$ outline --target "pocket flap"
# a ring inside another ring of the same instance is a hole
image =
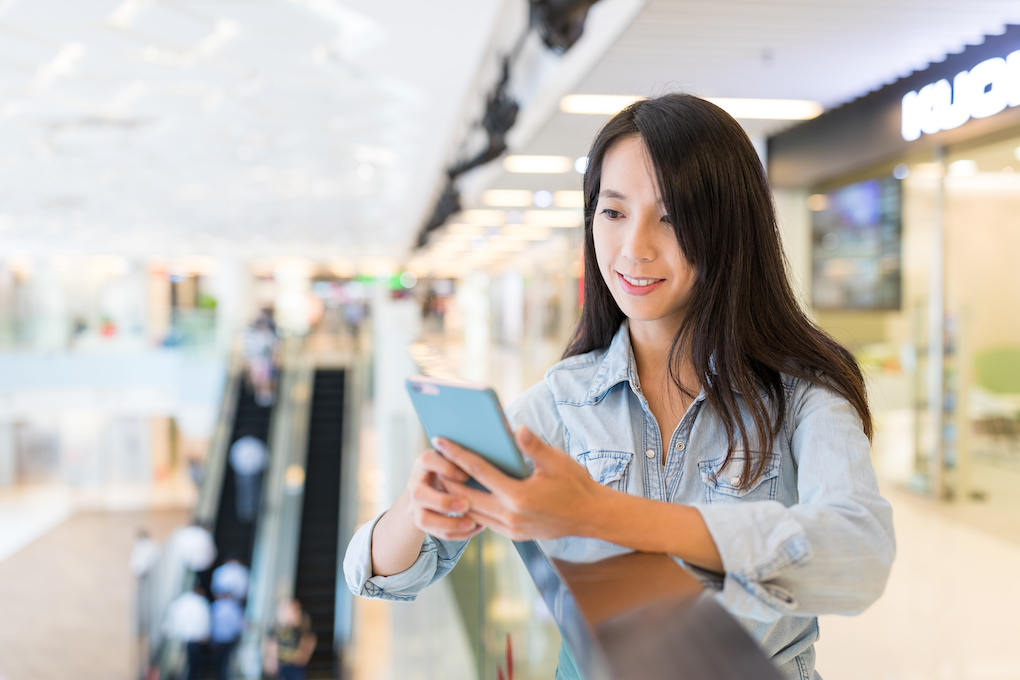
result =
[[[578,455],[577,459],[588,471],[592,479],[604,485],[622,480],[633,457],[633,452],[611,451],[589,451]]]
[[[779,457],[774,454],[765,454],[767,460],[762,474],[749,488],[741,489],[740,485],[745,466],[749,465],[754,466],[762,454],[751,452],[749,457],[745,451],[737,450],[732,458],[727,462],[725,456],[712,460],[699,462],[699,469],[702,481],[719,493],[737,497],[745,496],[766,481],[773,479],[779,475]]]

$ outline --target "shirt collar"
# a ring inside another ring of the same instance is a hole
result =
[[[640,394],[640,384],[638,376],[630,338],[628,321],[624,320],[603,357],[599,370],[591,385],[588,395],[588,399],[593,402],[598,402],[615,386],[623,382],[628,382],[635,394]],[[694,401],[702,401],[706,396],[704,385]],[[710,369],[714,368],[714,354],[710,359]]]
[[[596,402],[600,400],[616,385],[622,382],[628,382],[635,392],[639,391],[640,387],[630,339],[628,322],[624,321],[614,337],[608,349],[602,358],[598,373],[592,383],[588,395],[589,400]]]

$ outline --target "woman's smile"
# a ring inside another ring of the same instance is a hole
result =
[[[621,273],[617,271],[616,273],[619,279],[622,290],[629,295],[646,295],[658,288],[666,280],[664,279],[641,277],[632,277]]]

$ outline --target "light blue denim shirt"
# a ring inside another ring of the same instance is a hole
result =
[[[870,445],[856,410],[831,390],[784,375],[788,409],[772,452],[738,450],[724,467],[728,441],[722,420],[700,393],[669,439],[664,465],[660,431],[640,388],[626,322],[608,348],[562,360],[547,371],[544,380],[528,390],[505,410],[512,426],[524,424],[551,445],[567,452],[599,483],[621,491],[661,501],[689,505],[699,510],[721,554],[725,576],[684,565],[708,587],[716,590],[719,601],[746,628],[789,679],[816,679],[814,643],[818,638],[818,614],[859,614],[883,592],[895,552],[891,507],[879,493],[870,457]],[[370,540],[377,519],[361,527],[349,545],[345,560],[346,581],[356,595],[406,601],[454,567],[466,544],[427,537],[417,561],[407,571],[386,577],[372,575]],[[628,550],[596,539],[570,537],[540,543],[552,557],[589,562]],[[738,488],[744,464],[766,454],[767,469],[749,490]]]

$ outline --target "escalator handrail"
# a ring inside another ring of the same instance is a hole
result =
[[[722,608],[710,592],[667,555],[634,552],[589,563],[576,563],[549,558],[536,542],[514,542],[518,552],[554,618],[584,677],[590,680],[621,680],[625,678],[692,680],[780,680],[781,675],[739,623]]]
[[[146,581],[144,590],[140,590],[137,597],[146,599],[148,612],[146,648],[142,651],[149,665],[160,668],[161,677],[174,677],[183,662],[183,643],[165,638],[163,627],[169,605],[179,595],[193,589],[196,576],[184,566],[176,552],[168,545],[150,572],[151,576]],[[235,343],[230,355],[217,423],[210,446],[194,515],[194,521],[211,526],[215,521],[220,497],[231,433],[243,376],[243,358],[239,344]]]
[[[313,369],[301,353],[302,345],[299,338],[288,338],[284,345],[283,363],[277,400],[272,416],[269,434],[270,459],[263,487],[263,493],[253,546],[248,599],[245,612],[247,626],[237,652],[243,677],[261,678],[262,642],[274,626],[276,601],[293,595],[303,496],[303,489],[287,487],[287,470],[295,466],[305,469],[307,432],[310,408]]]

